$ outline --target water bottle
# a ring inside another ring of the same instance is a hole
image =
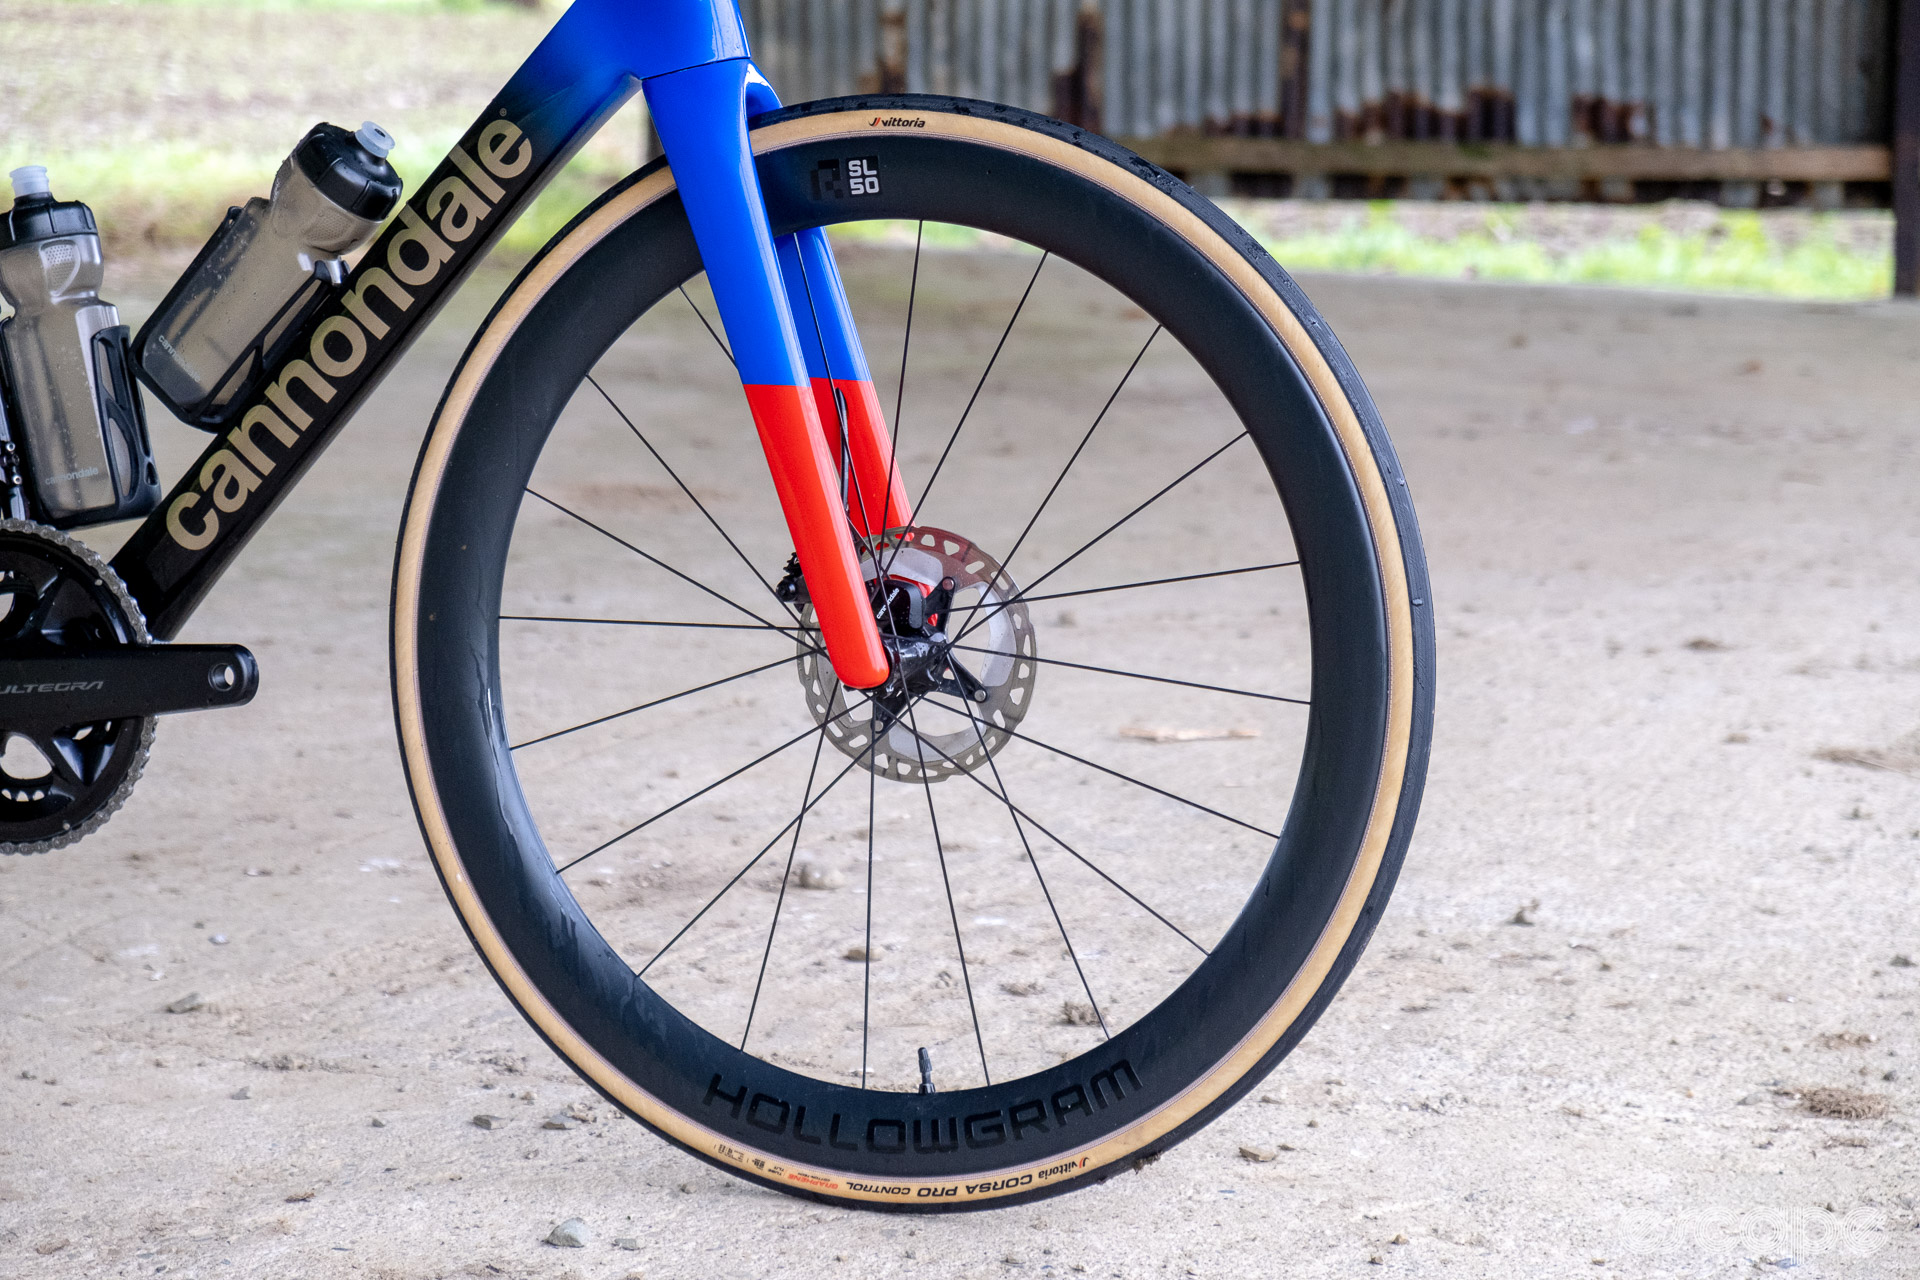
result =
[[[232,211],[136,338],[135,351],[143,379],[185,421],[215,430],[241,405],[280,350],[347,275],[343,257],[368,243],[398,202],[403,183],[387,159],[394,139],[369,121],[354,132],[325,122],[312,128],[279,167],[268,199],[254,198]]]
[[[114,306],[98,298],[104,262],[94,217],[85,203],[55,200],[44,167],[28,166],[11,171],[15,201],[0,225],[0,295],[15,313],[0,326],[0,345],[12,407],[9,442],[24,451],[35,514],[46,523],[65,528],[142,515],[158,504],[159,488],[124,327]]]

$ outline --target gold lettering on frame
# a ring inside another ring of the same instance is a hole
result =
[[[328,403],[334,398],[335,392],[331,384],[306,361],[294,359],[285,366],[279,378],[266,389],[267,397],[286,419],[296,428],[303,429],[312,423],[312,417],[295,402],[292,396],[292,388],[296,383],[304,385],[321,403]]]
[[[481,162],[490,173],[501,179],[511,179],[526,171],[532,160],[531,143],[523,138],[520,128],[509,120],[496,120],[487,126],[480,136],[478,147]]]
[[[399,218],[405,229],[395,236],[387,249],[387,268],[404,284],[418,286],[426,284],[435,278],[441,269],[453,257],[453,251],[410,204],[404,204],[399,211]],[[418,266],[409,265],[406,259],[409,246],[416,247],[424,256],[424,262]]]
[[[200,490],[181,493],[168,504],[165,522],[169,537],[184,551],[195,552],[214,544],[221,527],[221,513],[241,510],[284,454],[263,445],[262,427],[282,446],[291,449],[314,420],[313,414],[336,399],[339,390],[331,379],[344,379],[361,368],[416,300],[410,289],[430,285],[456,255],[449,242],[465,242],[505,195],[501,182],[527,173],[534,160],[532,143],[512,121],[494,120],[483,127],[471,151],[457,145],[448,157],[461,176],[442,177],[419,205],[402,204],[385,249],[384,264],[364,262],[351,287],[338,298],[339,309],[315,328],[304,359],[291,359],[200,466]]]
[[[479,193],[489,201],[498,202],[505,192],[479,165],[457,145],[452,151],[449,158]]]
[[[459,242],[468,238],[492,209],[461,178],[450,176],[441,181],[429,194],[424,206],[429,217],[437,218],[440,232],[448,241]]]
[[[236,511],[245,504],[249,495],[259,486],[260,478],[230,450],[222,448],[213,453],[201,469],[200,482],[203,489],[219,510],[229,512]]]
[[[184,515],[200,502],[202,495],[197,492],[187,492],[178,496],[169,507],[166,522],[169,533],[175,542],[187,551],[195,551],[205,548],[215,540],[220,526],[218,514],[211,509],[206,512],[204,522],[199,530],[191,530],[185,525]]]
[[[309,354],[314,364],[328,377],[339,378],[347,376],[359,367],[366,355],[367,345],[365,334],[353,320],[343,315],[334,315],[319,324],[310,342]],[[329,348],[329,340],[338,337],[347,343],[346,355],[336,357]]]
[[[256,405],[247,412],[226,437],[227,443],[235,449],[262,475],[271,472],[275,463],[251,437],[251,432],[264,425],[282,445],[291,446],[300,437],[266,405]]]
[[[390,325],[375,312],[370,300],[377,291],[397,312],[404,312],[411,308],[413,296],[402,288],[385,269],[376,266],[363,269],[353,287],[342,299],[343,305],[375,340],[384,338],[390,330]]]

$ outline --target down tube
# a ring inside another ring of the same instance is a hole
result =
[[[747,54],[744,32],[730,0],[576,0],[450,153],[416,189],[362,258],[340,293],[316,314],[252,397],[115,555],[113,563],[159,639],[172,639],[234,558],[501,234],[598,125],[631,94],[640,78]]]

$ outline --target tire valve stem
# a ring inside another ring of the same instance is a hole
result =
[[[918,1060],[921,1077],[919,1088],[919,1093],[923,1095],[931,1095],[937,1091],[932,1079],[932,1067],[929,1049],[921,1046],[918,1051]]]

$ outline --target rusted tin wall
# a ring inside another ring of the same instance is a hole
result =
[[[1715,148],[1884,142],[1888,133],[1891,0],[744,0],[756,56],[789,101],[879,89],[948,93],[1011,102],[1120,135],[1146,137],[1177,131],[1278,136],[1316,141],[1407,139],[1495,140],[1549,146],[1620,142]]]

